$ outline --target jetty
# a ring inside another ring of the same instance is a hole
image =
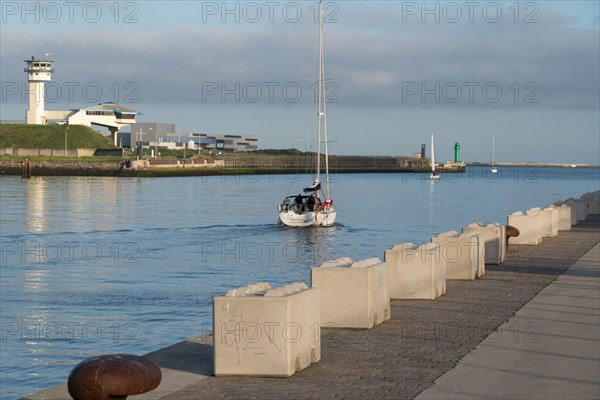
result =
[[[89,157],[84,160],[76,158],[68,159],[42,157],[35,155],[28,158],[0,160],[0,175],[23,175],[23,162],[28,163],[31,176],[92,176],[127,177],[197,176],[230,175],[258,174],[263,175],[292,174],[306,174],[314,169],[314,159],[306,156],[276,155],[238,155],[234,153],[221,156],[217,158],[205,156],[194,158],[151,158],[140,160],[132,160],[121,157],[103,157],[99,156]],[[423,173],[429,170],[428,160],[411,157],[391,156],[330,156],[330,169],[332,174],[345,173]],[[445,173],[465,173],[465,165],[441,165],[438,170]],[[93,150],[88,156],[94,154]]]
[[[176,399],[180,400],[258,398],[263,399],[377,398],[388,399],[497,398],[598,398],[600,394],[600,219],[597,203],[592,213],[582,207],[580,200],[568,199],[575,223],[570,229],[548,234],[535,228],[544,237],[539,244],[507,243],[502,262],[485,263],[485,272],[473,280],[447,280],[445,293],[433,300],[390,300],[390,318],[368,329],[322,328],[320,332],[320,360],[286,378],[234,376],[214,376],[213,334],[209,332],[146,355],[162,367],[163,381],[156,390],[131,398],[140,399]],[[28,400],[69,399],[65,384],[24,398]],[[543,213],[556,217],[555,210],[530,209],[526,223],[533,227],[544,220]],[[557,218],[549,218],[551,226],[556,226]]]

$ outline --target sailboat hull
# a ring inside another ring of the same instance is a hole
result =
[[[318,227],[326,227],[331,226],[335,223],[336,213],[335,207],[331,206],[332,207],[327,207],[321,210],[313,211],[307,211],[299,213],[292,209],[279,211],[279,219],[284,225],[292,227],[309,227],[313,226]]]

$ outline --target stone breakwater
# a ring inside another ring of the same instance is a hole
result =
[[[136,161],[132,160],[121,160],[113,162],[88,162],[78,161],[70,162],[62,161],[12,160],[0,161],[0,175],[19,175],[23,177],[40,176],[123,176],[148,177],[171,176],[207,175],[279,174],[304,173],[310,170],[308,166],[297,162],[289,157],[268,156],[266,157],[228,157],[222,160],[204,159],[152,159]],[[365,157],[344,157],[345,162],[330,163],[330,172],[335,173],[390,172],[424,173],[429,170],[420,162],[413,163],[399,162],[393,157]],[[460,173],[465,172],[465,166],[438,167],[439,171],[449,173]]]

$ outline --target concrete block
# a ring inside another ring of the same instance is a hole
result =
[[[446,266],[446,280],[472,280],[485,274],[485,265],[484,246],[480,244],[480,239],[477,234],[467,233],[459,235],[454,231],[450,231],[439,234],[431,239],[432,243],[437,243],[440,247],[440,256],[445,260]]]
[[[573,203],[568,203],[565,201],[559,201],[554,203],[555,207],[560,207],[564,206],[568,208],[569,209],[570,219],[570,226],[573,226],[577,224],[577,220],[576,207]]]
[[[499,223],[493,223],[486,225],[476,222],[477,223],[472,223],[462,228],[462,233],[468,233],[477,234],[484,243],[484,248],[485,264],[500,264],[505,260],[506,254],[506,226],[502,225]]]
[[[391,299],[435,299],[446,292],[446,261],[441,257],[439,244],[429,243],[419,246],[409,243],[404,243],[395,246],[389,250],[385,250],[384,256],[388,269],[388,279]]]
[[[590,192],[583,195],[579,198],[586,204],[586,214],[600,214],[600,191],[596,191],[594,192]]]
[[[585,201],[578,199],[569,198],[564,202],[572,207],[575,211],[575,221],[572,225],[577,225],[577,222],[584,221],[587,219],[587,206]]]
[[[320,340],[320,297],[318,288],[309,288],[301,282],[274,288],[267,283],[259,283],[231,290],[226,295],[213,298],[214,350],[214,372],[216,376],[234,375],[288,377],[320,360],[321,355]]]
[[[526,214],[518,211],[507,216],[507,224],[516,227],[520,232],[519,236],[509,238],[511,244],[537,244],[541,243],[540,224],[540,211],[530,210]]]
[[[543,209],[542,211],[540,207],[534,207],[527,210],[526,213],[532,220],[536,221],[537,227],[537,240],[538,244],[542,242],[542,238],[543,224],[544,221],[543,216]]]
[[[348,258],[329,261],[316,268],[311,268],[311,286],[319,289],[321,298],[321,314],[320,318],[321,326],[334,326],[344,328],[369,328],[382,323],[390,318],[390,301],[387,266],[377,258],[353,262]]]
[[[557,203],[547,206],[552,207],[556,210],[557,216],[557,226],[558,230],[569,231],[571,230],[571,225],[572,211],[570,206],[566,204],[562,203]]]
[[[540,233],[542,237],[554,237],[558,235],[558,211],[553,207],[547,207],[540,211]]]

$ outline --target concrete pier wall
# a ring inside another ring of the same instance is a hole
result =
[[[428,167],[428,160],[411,157],[379,156],[332,156],[329,156],[329,164],[331,169],[342,168],[369,168],[392,169],[398,168],[415,169],[420,170]],[[314,155],[309,154],[307,155],[283,155],[275,156],[265,155],[261,156],[247,155],[234,156],[230,155],[224,158],[224,167],[249,168],[262,167],[285,168],[307,168],[312,170],[314,167]],[[324,164],[324,155],[322,161]]]
[[[56,149],[42,148],[0,148],[0,155],[4,155],[25,156],[30,157],[34,156],[69,157],[87,157],[94,156],[96,149],[87,149],[83,148],[77,149],[68,149],[60,148]]]

